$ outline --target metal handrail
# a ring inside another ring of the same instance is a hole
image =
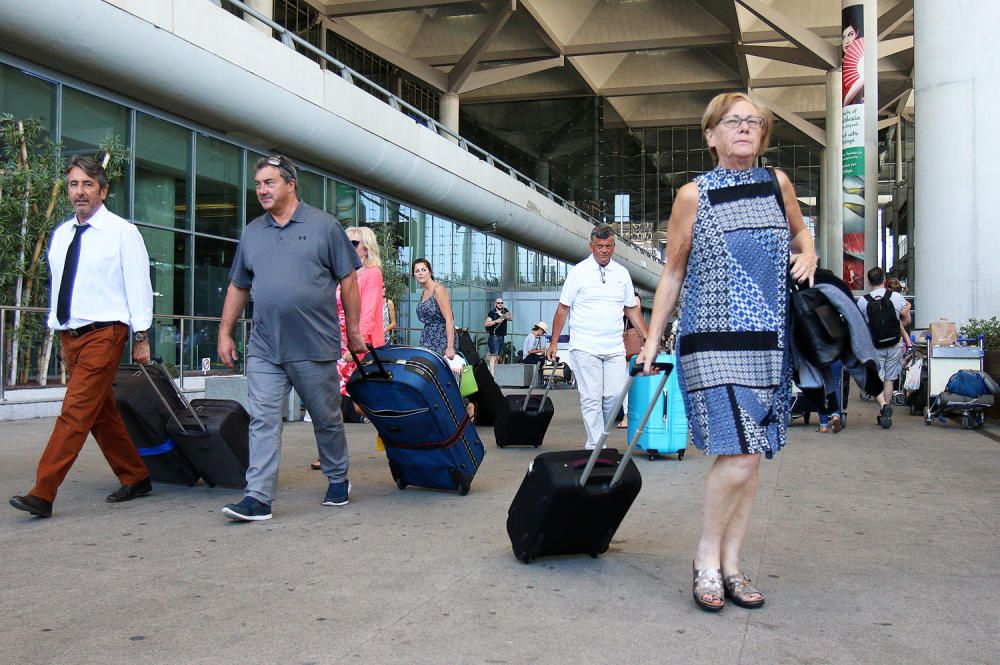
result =
[[[7,336],[7,312],[15,312],[45,314],[50,312],[49,308],[3,305],[0,308],[0,402],[5,401],[5,390],[7,365],[6,358]],[[158,313],[153,313],[153,320],[162,319],[172,319],[180,322],[180,333],[177,341],[183,354],[185,335],[185,321],[202,321],[220,323],[222,318],[215,317]],[[240,335],[245,350],[248,340],[248,327],[251,319],[241,318],[236,321],[240,328]],[[184,390],[184,359],[182,354],[179,366],[179,387]],[[129,347],[130,354],[132,342],[130,338]],[[245,375],[245,363],[242,371]]]
[[[229,0],[230,3],[260,22],[277,32],[280,42],[293,49],[296,44],[335,67],[344,80],[359,87],[358,82],[380,94],[371,96],[380,98],[390,106],[401,113],[405,110],[415,115],[439,135],[443,134],[452,137],[459,147],[472,154],[534,190],[541,193],[564,208],[595,225],[605,222],[582,210],[564,198],[468,140],[422,111],[310,43],[293,32],[240,0]],[[619,239],[640,253],[659,262],[659,257],[653,252],[620,235]]]

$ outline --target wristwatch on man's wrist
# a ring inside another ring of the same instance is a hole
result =
[[[148,331],[138,331],[134,333],[133,338],[134,342],[139,343],[144,342],[148,340]]]

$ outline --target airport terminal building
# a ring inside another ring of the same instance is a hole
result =
[[[838,270],[848,218],[873,199],[879,203],[861,250],[866,266],[882,265],[915,295],[918,326],[941,315],[960,321],[995,314],[1000,298],[984,267],[999,243],[988,208],[986,172],[978,163],[998,139],[946,130],[957,122],[986,128],[998,74],[950,38],[944,63],[937,3],[881,0],[866,10],[876,16],[878,92],[868,158],[878,172],[877,189],[856,205],[842,180],[841,3],[822,0],[547,1],[259,0],[82,0],[77,3],[0,1],[0,113],[39,120],[65,155],[91,152],[115,136],[132,156],[107,205],[139,226],[150,254],[155,300],[155,353],[194,369],[215,355],[215,333],[233,254],[244,225],[262,212],[253,192],[253,164],[262,155],[281,151],[298,164],[301,199],[335,214],[346,225],[390,226],[398,245],[394,259],[405,278],[412,260],[425,256],[452,295],[456,324],[479,332],[493,298],[501,294],[515,314],[514,337],[518,340],[540,319],[550,320],[567,269],[586,256],[589,231],[598,220],[614,223],[621,237],[616,255],[645,296],[656,287],[672,199],[680,185],[713,166],[697,125],[706,102],[718,92],[743,89],[775,110],[777,124],[765,162],[789,173],[826,267]],[[396,300],[404,340],[413,339],[415,295],[409,283]],[[916,121],[922,99],[932,120],[926,129]],[[928,50],[924,72],[914,62],[923,44]],[[978,2],[980,16],[998,11],[991,3]],[[924,144],[934,150],[933,158],[919,160]],[[971,18],[949,18],[975,31]]]

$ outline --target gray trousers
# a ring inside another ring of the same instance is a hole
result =
[[[322,470],[331,483],[347,480],[349,459],[342,415],[340,407],[339,378],[336,361],[298,361],[276,364],[257,356],[250,356],[247,360],[248,394],[250,406],[249,465],[246,475],[247,484],[245,494],[270,505],[276,488],[281,446],[282,422],[285,400],[292,386],[300,396],[312,419]]]

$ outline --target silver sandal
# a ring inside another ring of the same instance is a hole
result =
[[[722,574],[720,569],[696,569],[692,561],[693,575],[693,596],[696,603],[701,609],[711,612],[717,612],[723,609],[725,602]],[[712,602],[705,597],[717,600],[717,602]]]
[[[736,573],[725,577],[723,584],[725,596],[738,606],[750,609],[758,608],[764,605],[765,601],[764,595],[759,590],[752,586],[751,580],[746,576],[741,573]],[[758,596],[754,600],[748,600],[752,596]]]

